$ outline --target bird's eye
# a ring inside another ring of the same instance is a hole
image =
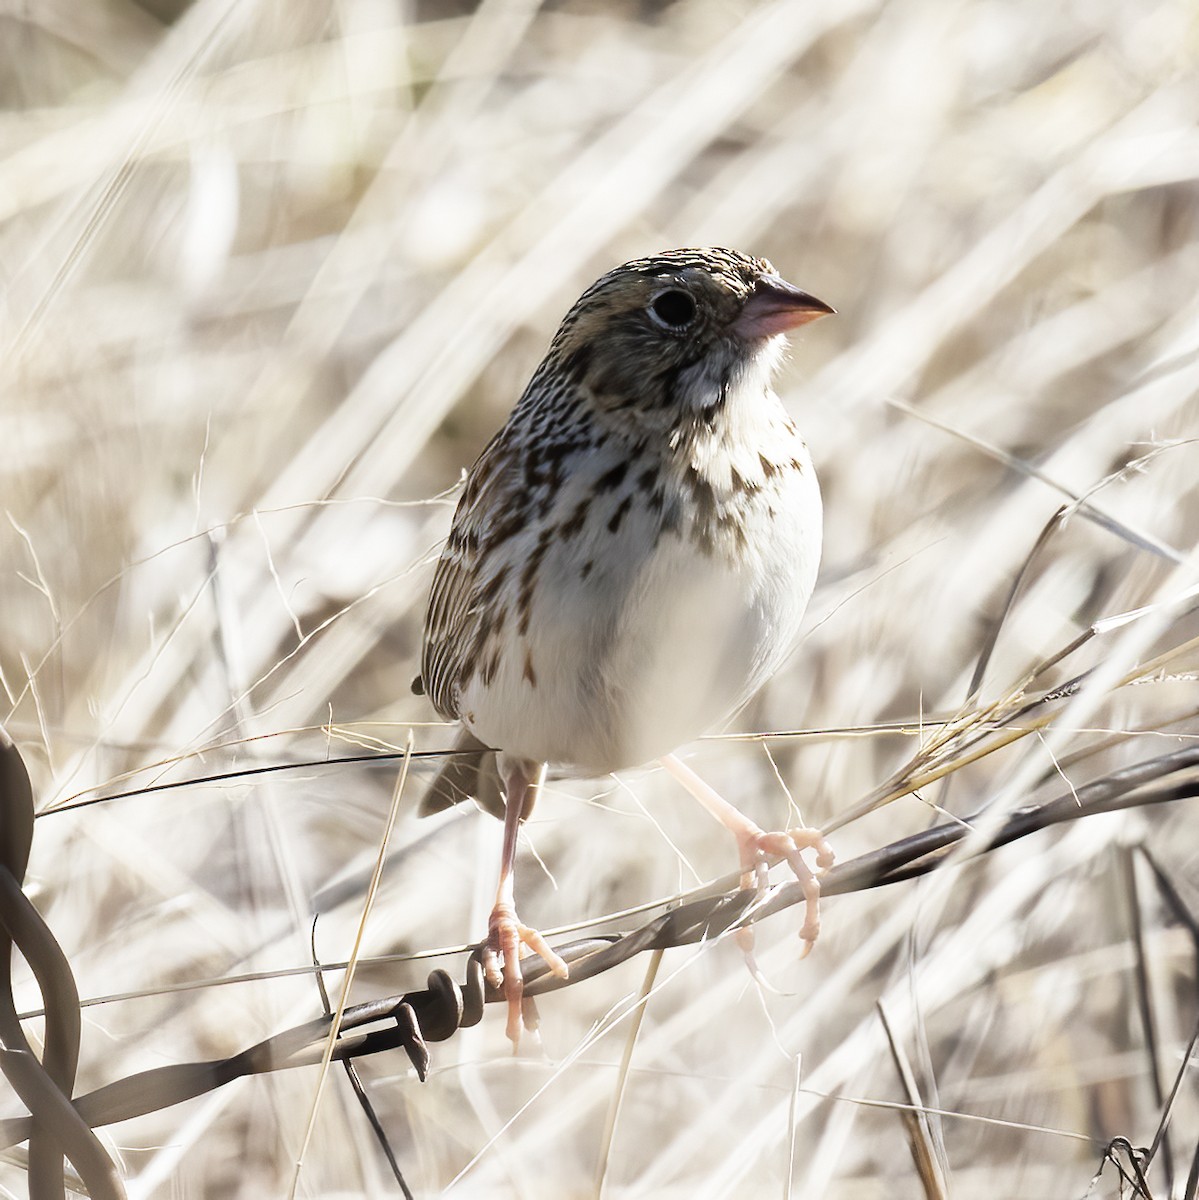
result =
[[[658,322],[671,329],[679,330],[689,325],[696,315],[695,300],[686,292],[678,289],[671,289],[662,292],[655,297],[650,305],[650,311]]]

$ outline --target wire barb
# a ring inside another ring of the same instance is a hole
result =
[[[0,1121],[0,1149],[29,1139],[32,1143],[47,1132],[57,1153],[66,1153],[96,1198],[123,1195],[110,1160],[88,1157],[85,1134],[104,1155],[90,1130],[153,1112],[214,1090],[244,1076],[320,1063],[333,1019],[327,1014],[266,1039],[226,1059],[172,1065],[133,1074],[71,1100],[69,1085],[55,1088],[45,1100],[21,1075],[38,1066],[32,1054],[0,1053],[0,1064],[31,1111],[31,1116]],[[796,881],[773,886],[764,893],[738,888],[736,875],[707,886],[631,932],[582,937],[554,948],[570,967],[569,979],[554,975],[538,955],[521,963],[529,998],[581,984],[643,952],[696,944],[744,927],[804,900],[804,886]],[[403,1049],[420,1081],[427,1079],[431,1061],[429,1043],[445,1041],[481,1021],[486,1004],[504,1002],[504,994],[485,983],[479,947],[468,958],[461,984],[440,968],[430,973],[422,989],[346,1007],[331,1057],[338,1061]],[[1199,795],[1199,746],[1192,746],[1127,767],[1047,801],[1012,812],[972,854],[980,855],[1051,826],[1118,809],[1183,800]],[[978,814],[937,825],[831,868],[821,878],[822,895],[833,896],[909,880],[941,867],[950,851],[973,833]],[[27,803],[31,828],[32,800],[15,747],[0,736],[0,768],[8,785],[0,799],[0,829],[14,830],[13,796]],[[78,1051],[78,999],[65,958],[45,929],[62,963],[60,983],[51,988],[41,974],[48,1017],[62,1008],[61,994],[72,995],[76,1016],[74,1048]],[[0,927],[18,930],[16,898],[0,887]],[[19,1030],[9,982],[7,997],[0,995],[12,1026]],[[37,955],[17,938],[23,953]]]

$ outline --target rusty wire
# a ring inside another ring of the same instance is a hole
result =
[[[116,1170],[91,1130],[178,1104],[245,1076],[319,1063],[331,1022],[327,1015],[282,1032],[225,1059],[177,1064],[132,1074],[79,1097],[71,1097],[79,1043],[79,1000],[65,956],[20,889],[32,835],[32,793],[16,747],[0,733],[0,930],[7,984],[0,991],[0,1067],[32,1115],[0,1122],[0,1148],[29,1140],[31,1195],[38,1198],[35,1182],[50,1178],[55,1168],[61,1196],[61,1158],[70,1159],[94,1198],[124,1195]],[[699,943],[802,902],[802,886],[793,881],[757,891],[711,887],[631,931],[576,939],[554,948],[572,967],[569,980],[554,977],[538,957],[525,960],[526,995],[533,997],[582,983],[641,953]],[[431,972],[425,988],[347,1008],[333,1057],[342,1061],[402,1048],[422,1082],[430,1064],[430,1045],[480,1021],[486,1004],[503,1000],[503,994],[485,984],[477,950],[468,960],[462,984],[441,969]],[[982,854],[1050,826],[1124,808],[1188,799],[1199,795],[1199,745],[1137,763],[1047,801],[1014,811],[972,853]],[[933,871],[972,831],[975,816],[940,824],[832,868],[821,880],[826,897],[899,882]],[[40,1064],[24,1042],[7,971],[13,943],[33,966],[46,1006],[47,1051]]]

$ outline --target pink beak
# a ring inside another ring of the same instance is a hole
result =
[[[788,283],[779,276],[764,276],[758,282],[753,292],[744,303],[741,313],[732,326],[734,332],[743,339],[752,340],[770,337],[836,312],[831,306]]]

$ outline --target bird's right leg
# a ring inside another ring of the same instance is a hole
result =
[[[527,946],[544,960],[555,975],[566,979],[569,973],[567,965],[551,948],[538,931],[519,922],[514,905],[514,865],[519,827],[532,805],[544,779],[546,767],[526,760],[505,758],[502,762],[505,799],[504,834],[499,883],[495,903],[489,919],[487,938],[483,948],[482,963],[487,982],[497,989],[502,987],[508,1006],[507,1036],[516,1047],[519,1042],[522,1026],[523,979],[520,963],[521,946]]]

